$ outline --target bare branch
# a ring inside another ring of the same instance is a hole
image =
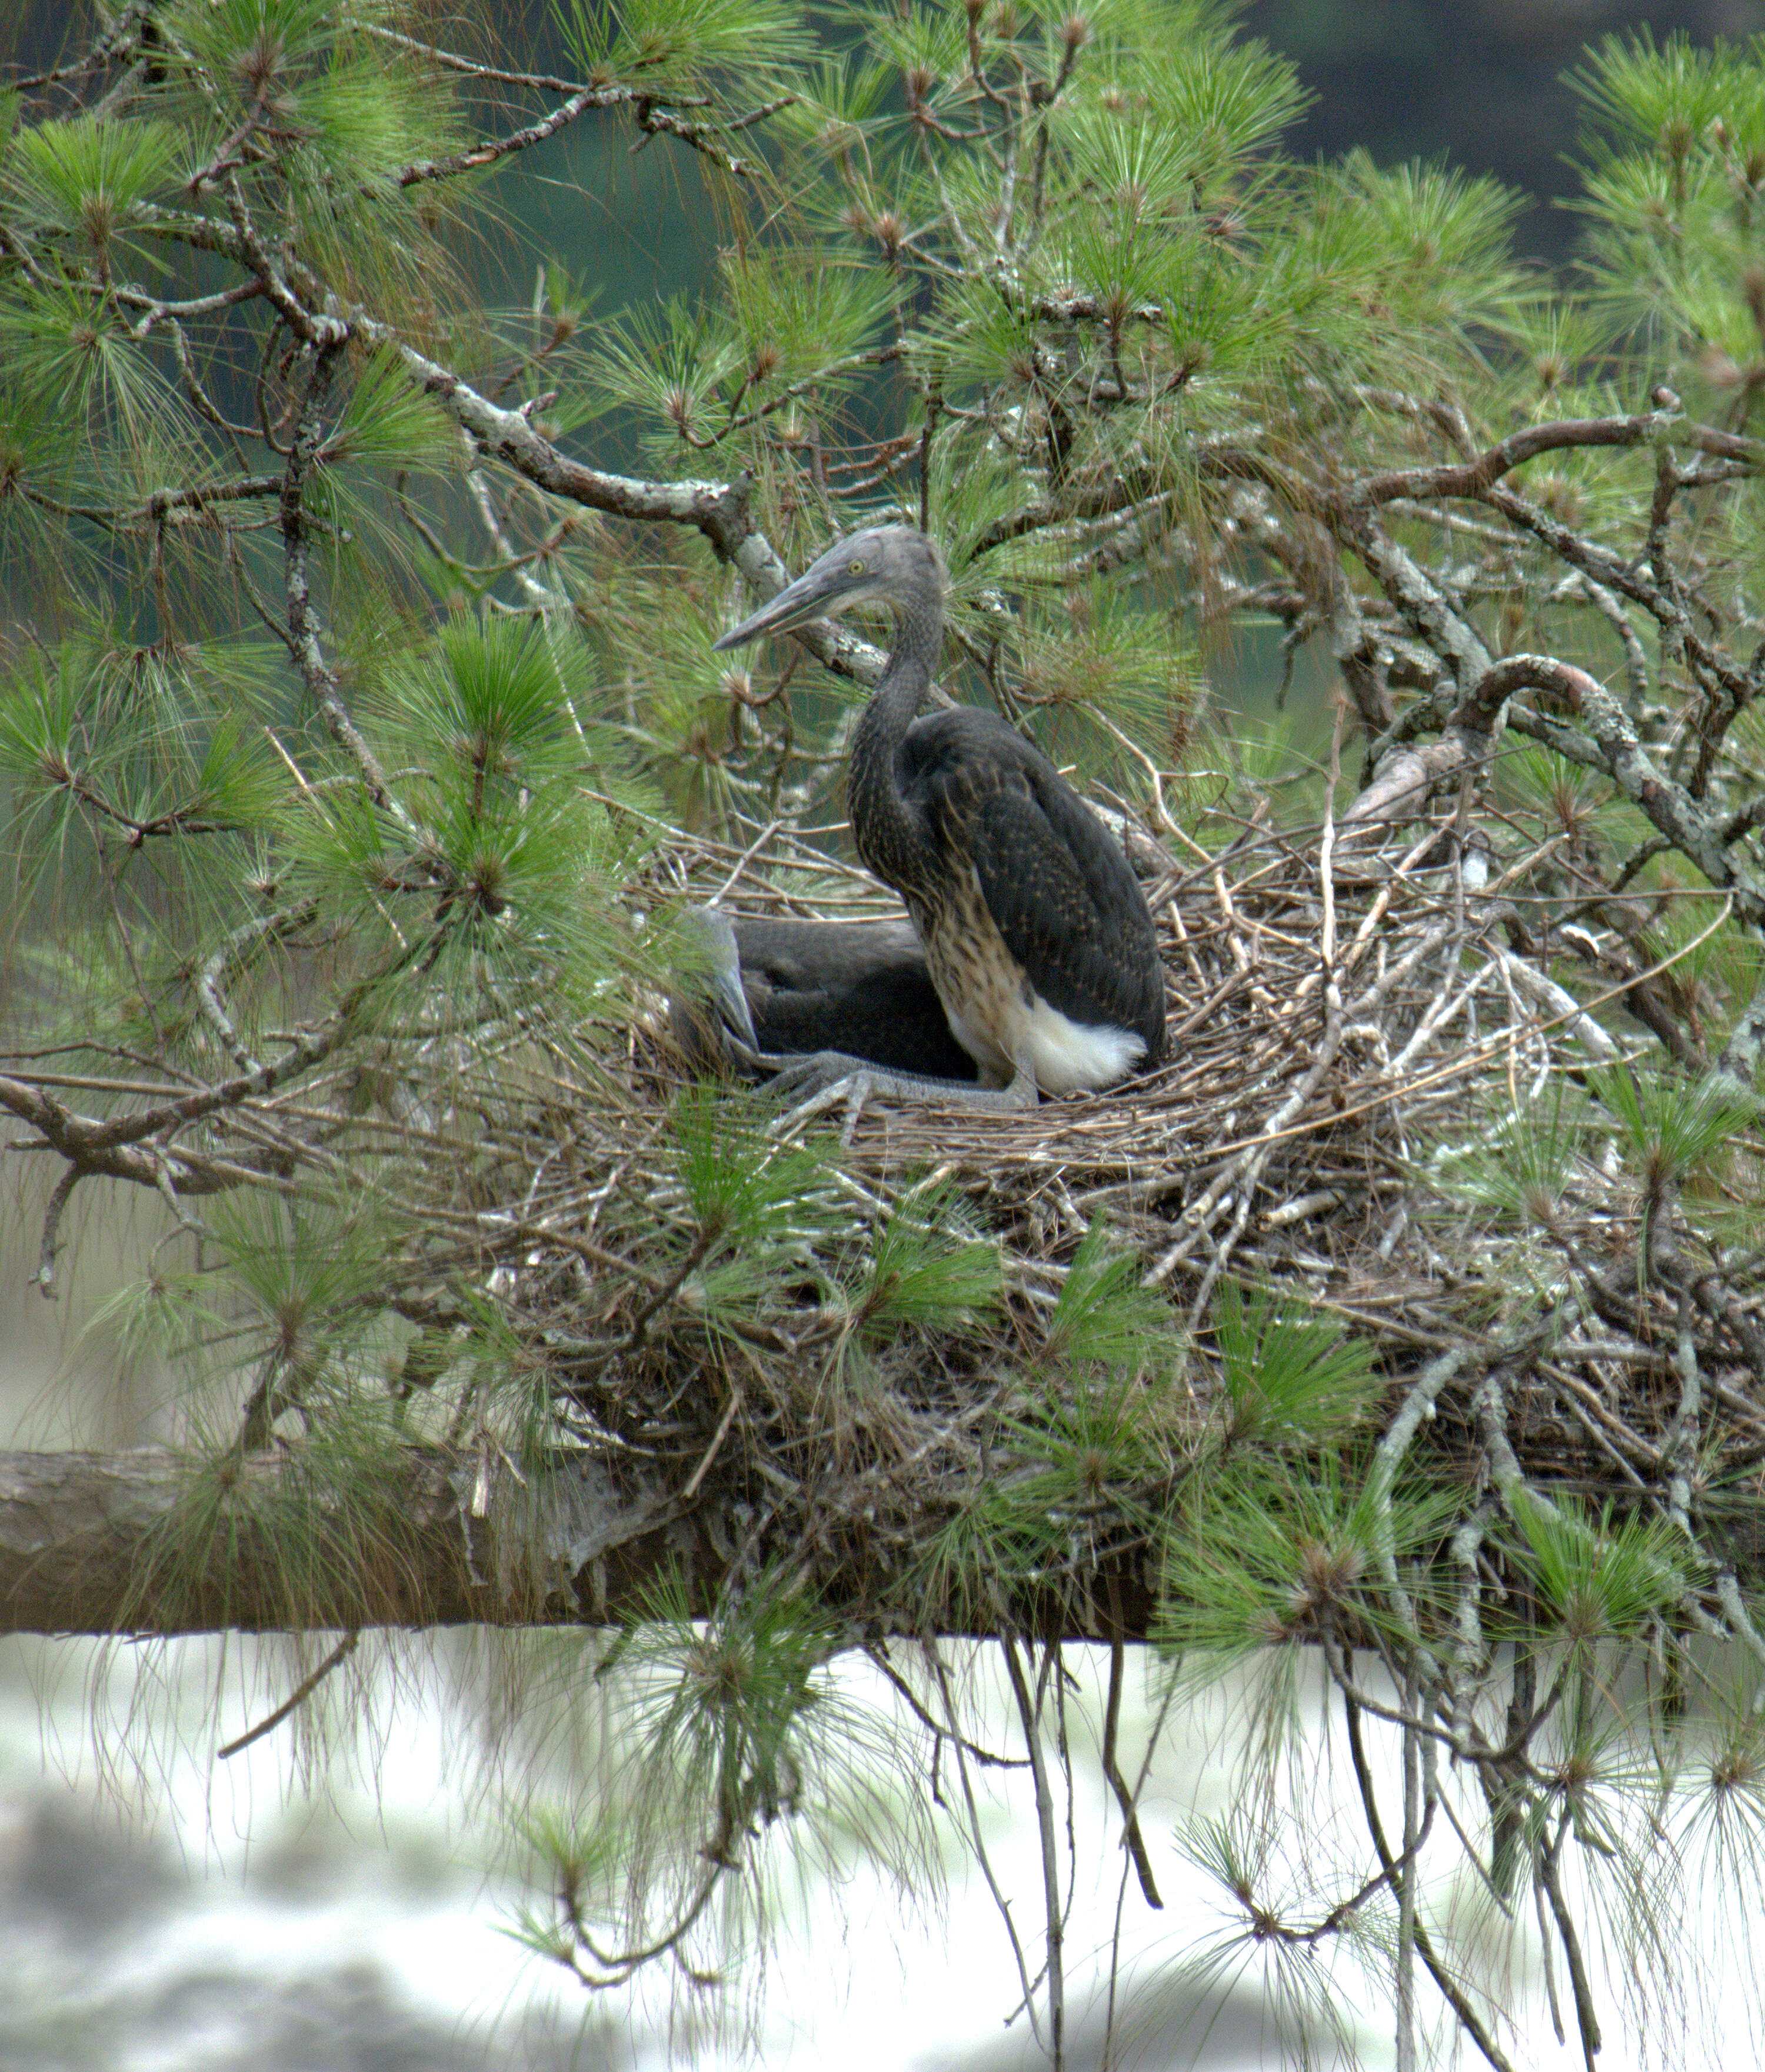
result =
[[[1516,467],[1545,453],[1590,447],[1626,447],[1651,444],[1683,424],[1683,413],[1677,398],[1661,390],[1664,401],[1656,410],[1635,416],[1586,420],[1555,421],[1522,428],[1468,462],[1424,468],[1388,471],[1358,481],[1341,499],[1349,507],[1386,503],[1399,498],[1477,500]]]

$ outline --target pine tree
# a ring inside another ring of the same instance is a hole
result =
[[[1516,196],[1446,168],[1298,165],[1280,138],[1302,102],[1292,70],[1211,1],[842,5],[564,0],[531,49],[488,10],[437,18],[399,0],[134,0],[7,93],[0,158],[0,779],[14,887],[3,948],[8,1175],[49,1173],[36,1281],[52,1297],[69,1273],[70,1202],[132,1191],[163,1213],[109,1318],[173,1359],[163,1445],[131,1455],[10,1455],[0,1491],[0,1620],[9,1630],[167,1635],[236,1628],[313,1635],[309,1698],[366,1630],[464,1623],[570,1630],[570,1663],[530,1700],[604,1710],[611,1778],[574,1816],[534,1810],[554,1900],[523,1925],[590,1988],[656,1963],[701,1982],[746,1947],[763,1955],[776,1881],[857,1845],[907,1884],[935,1879],[929,1770],[980,1755],[958,1654],[996,1650],[1049,1867],[1044,1953],[1026,1979],[1040,2036],[1063,2058],[1059,1791],[1080,1760],[1066,1730],[1063,1647],[1107,1646],[1113,1668],[1100,1758],[1147,1900],[1166,1839],[1144,1835],[1117,1727],[1127,1665],[1143,1664],[1165,1717],[1208,1679],[1251,1662],[1265,1710],[1245,1726],[1247,1793],[1178,1839],[1237,1910],[1222,1951],[1179,1953],[1199,1976],[1254,1953],[1302,2034],[1322,1951],[1339,1949],[1389,1983],[1401,2065],[1418,2062],[1438,2016],[1498,2068],[1513,2048],[1443,1860],[1504,1926],[1537,1919],[1563,2028],[1592,2062],[1607,2012],[1586,1951],[1600,1934],[1644,1948],[1665,1980],[1693,1959],[1658,1885],[1708,1871],[1749,1914],[1760,1868],[1765,51],[1611,39],[1587,54],[1582,257],[1572,282],[1547,281],[1509,255]],[[882,911],[841,845],[841,777],[854,698],[882,657],[862,637],[814,631],[728,667],[712,643],[842,530],[881,516],[936,532],[952,568],[947,689],[996,705],[1088,786],[1125,840],[1158,915],[1178,1003],[1165,1074],[1027,1118],[880,1114],[859,1087],[794,1108],[736,1085],[693,1084],[664,1008],[694,960],[693,903],[716,896],[827,914]],[[597,314],[595,279],[545,249],[537,182],[586,186],[597,151],[673,154],[672,176],[704,265],[693,291]],[[1277,1879],[1298,1663],[1327,1676],[1367,1832]],[[1209,707],[1206,667],[1245,650],[1286,672],[1271,726]],[[867,1708],[835,1674],[862,1650],[902,1700]]]

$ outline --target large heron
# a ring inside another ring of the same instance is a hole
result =
[[[715,643],[719,651],[870,602],[893,612],[896,633],[886,672],[857,723],[849,763],[848,797],[858,854],[871,871],[901,893],[923,943],[932,979],[958,1043],[975,1059],[985,1084],[967,1096],[1009,1106],[1034,1106],[1039,1095],[1102,1087],[1163,1059],[1166,1042],[1162,968],[1146,902],[1121,847],[1041,753],[995,713],[963,706],[915,717],[941,655],[946,572],[936,543],[911,527],[887,526],[858,530],[836,543],[794,582]]]
[[[976,1065],[952,1036],[916,935],[907,920],[843,923],[784,917],[728,915],[714,907],[693,910],[688,917],[703,954],[703,968],[683,972],[670,997],[675,1038],[697,1068],[710,1071],[727,1064],[773,1077],[791,1088],[813,1077],[841,1078],[874,1067],[884,1088],[907,1083],[910,1091],[947,1092],[941,1081],[977,1084]]]

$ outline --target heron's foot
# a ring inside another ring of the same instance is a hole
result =
[[[745,1068],[771,1074],[761,1091],[791,1101],[796,1112],[813,1104],[832,1106],[830,1096],[841,1089],[850,1092],[854,1101],[846,1121],[849,1137],[865,1100],[873,1097],[897,1104],[958,1103],[998,1112],[1021,1112],[1037,1106],[1039,1097],[1034,1075],[1022,1068],[1007,1088],[989,1088],[969,1082],[890,1071],[861,1057],[833,1050],[801,1054],[747,1053],[740,1059]]]
[[[957,1079],[917,1079],[910,1073],[888,1071],[849,1050],[753,1050],[741,1059],[744,1068],[765,1075],[759,1092],[798,1107],[835,1092],[855,1093],[861,1107],[866,1093],[891,1094],[902,1100],[935,1100],[945,1086],[958,1087]]]

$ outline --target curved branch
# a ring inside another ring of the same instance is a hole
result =
[[[1340,494],[1343,508],[1384,504],[1397,498],[1478,499],[1513,469],[1545,453],[1586,447],[1630,447],[1652,443],[1684,423],[1680,400],[1667,389],[1654,392],[1658,408],[1640,415],[1553,421],[1522,428],[1467,462],[1385,471],[1360,481]]]

